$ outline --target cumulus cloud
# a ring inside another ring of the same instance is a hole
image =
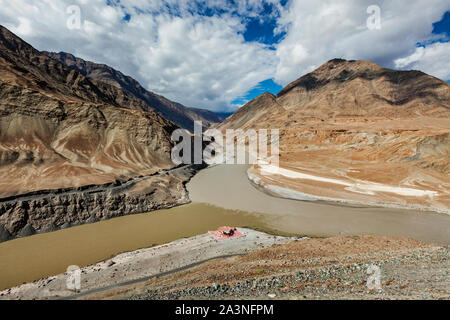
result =
[[[251,0],[242,1],[237,7],[223,1],[157,0],[152,1],[124,0],[108,6],[105,1],[96,0],[87,2],[81,0],[51,1],[17,0],[13,2],[0,0],[0,22],[40,50],[66,51],[85,59],[100,63],[105,63],[137,79],[146,88],[188,106],[224,111],[235,107],[230,104],[237,97],[243,95],[258,83],[274,75],[277,59],[273,50],[269,50],[268,46],[255,42],[246,42],[242,34],[245,30],[245,24],[241,17],[255,15],[263,9],[261,1]],[[69,8],[74,5],[79,6],[81,14],[81,24],[79,29],[67,27],[68,19],[73,23],[73,13]],[[129,21],[123,19],[128,15]]]
[[[436,40],[432,34],[432,23],[440,20],[444,12],[450,9],[450,4],[445,0],[399,0],[395,1],[359,0],[338,1],[290,0],[283,7],[280,0],[242,0],[238,1],[210,0],[108,0],[40,0],[0,0],[0,23],[40,50],[69,52],[84,59],[109,65],[138,80],[145,88],[188,106],[205,108],[216,111],[228,111],[237,107],[231,104],[235,99],[244,95],[262,81],[271,78],[284,85],[319,66],[326,61],[336,57],[371,60],[387,67],[420,69],[436,76],[448,79],[448,59],[445,54],[449,44],[435,43],[424,49],[417,48],[416,43]],[[256,41],[246,42],[243,35],[250,18],[264,20],[266,15],[277,21],[276,33],[286,33],[280,43],[269,46]],[[367,7],[377,2],[381,10],[381,30],[369,30],[366,25]],[[74,22],[72,6],[80,8],[80,28],[68,28],[68,21]]]
[[[395,60],[414,53],[416,49],[416,44],[433,38],[432,31],[433,22],[439,21],[446,10],[450,10],[450,3],[445,0],[431,0],[427,1],[413,0],[380,1],[368,0],[353,0],[343,1],[325,0],[321,1],[309,0],[291,1],[279,19],[279,30],[287,30],[287,36],[277,47],[277,55],[280,61],[277,67],[275,79],[280,83],[284,85],[296,79],[302,74],[311,71],[325,62],[333,58],[359,59],[372,61],[386,67],[396,67]],[[381,29],[368,29],[366,20],[374,14],[366,11],[370,5],[377,5],[380,9]],[[444,54],[444,52],[435,50],[435,54]],[[433,74],[440,76],[443,72]],[[435,71],[431,67],[427,70]]]
[[[265,46],[257,43],[246,43],[241,35],[237,34],[235,29],[240,24],[230,25],[230,22],[216,17],[208,18],[189,17],[184,19],[176,18],[161,22],[157,33],[158,45],[146,48],[141,46],[138,56],[145,56],[149,58],[143,60],[142,69],[152,75],[148,82],[148,87],[158,92],[162,92],[170,97],[183,97],[183,103],[205,107],[212,107],[211,102],[221,103],[223,107],[229,104],[229,99],[243,94],[249,90],[253,85],[269,77],[273,74],[276,61],[272,51],[266,50]]]
[[[424,47],[418,47],[411,55],[395,60],[395,66],[399,69],[412,69],[419,70],[442,79],[450,80],[450,42],[437,42]]]

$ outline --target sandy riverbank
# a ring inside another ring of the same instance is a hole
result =
[[[368,299],[450,299],[450,264],[448,247],[430,246],[413,240],[373,236],[359,236],[357,237],[336,237],[324,239],[309,239],[277,245],[245,255],[213,260],[197,266],[168,275],[150,279],[146,281],[85,296],[83,299],[216,299]],[[374,275],[374,270],[379,270],[379,283],[368,280]]]
[[[394,186],[367,181],[357,180],[352,180],[341,177],[340,179],[320,176],[307,173],[296,170],[278,167],[268,164],[261,163],[248,169],[247,175],[250,180],[264,191],[269,192],[270,194],[290,199],[312,201],[319,200],[346,204],[372,206],[391,208],[401,208],[410,210],[427,211],[432,211],[450,215],[450,209],[443,205],[442,199],[449,196],[447,193],[442,193],[442,191],[413,187]],[[430,203],[436,204],[430,207]]]
[[[402,209],[429,212],[435,212],[450,215],[450,210],[415,204],[408,204],[406,201],[401,204],[397,203],[389,203],[377,201],[374,199],[365,201],[348,198],[334,198],[330,196],[326,196],[307,193],[296,190],[294,186],[286,183],[280,183],[280,180],[262,175],[254,169],[250,168],[247,174],[250,181],[259,189],[263,192],[265,192],[272,196],[301,201],[322,201],[331,203],[334,202],[338,204],[360,206],[365,206]],[[348,184],[347,187],[348,190],[352,189],[356,190],[355,192],[368,194],[372,192],[369,187],[365,189],[360,186],[356,186]],[[374,189],[383,190],[390,190],[391,187],[377,186],[370,186]],[[412,189],[404,191],[413,193],[417,191],[417,193],[428,192],[426,191]],[[320,177],[315,181],[321,181]],[[346,185],[340,183],[335,184]],[[333,195],[333,192],[328,193]],[[361,189],[365,191],[359,191]]]
[[[258,214],[245,212],[238,210],[229,210],[207,204],[194,203],[173,208],[134,215],[125,216],[98,222],[12,240],[0,243],[0,290],[54,275],[64,272],[69,265],[87,266],[110,258],[124,252],[128,252],[164,244],[180,239],[194,236],[205,233],[209,230],[214,230],[223,225],[230,225],[249,228],[275,234],[275,230],[270,228],[268,218]],[[277,232],[276,234],[290,236],[291,234]]]
[[[0,299],[38,299],[67,298],[75,295],[92,294],[103,288],[121,287],[123,283],[141,279],[178,269],[204,261],[222,256],[242,254],[269,247],[275,244],[280,244],[301,239],[299,238],[275,236],[245,228],[238,228],[244,233],[244,237],[222,241],[217,241],[208,233],[171,242],[167,244],[120,254],[112,258],[96,264],[81,268],[81,289],[78,293],[66,289],[66,281],[68,274],[64,273],[5,290],[0,293]]]
[[[217,165],[200,171],[187,185],[190,199],[194,202],[206,203],[233,210],[243,210],[249,212],[257,212],[264,216],[272,228],[288,233],[312,236],[328,237],[344,235],[358,235],[367,234],[385,236],[411,238],[429,243],[450,244],[450,221],[449,216],[445,214],[427,211],[377,207],[321,201],[301,201],[272,196],[257,189],[247,177],[248,165]]]

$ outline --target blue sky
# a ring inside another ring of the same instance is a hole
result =
[[[269,92],[275,95],[283,88],[280,84],[276,83],[273,79],[268,79],[261,82],[256,86],[249,91],[243,96],[239,97],[232,102],[232,104],[237,105],[242,105],[256,97],[266,92]]]
[[[45,1],[25,0],[0,0],[0,23],[40,50],[69,52],[83,59],[107,64],[136,79],[149,90],[190,107],[197,107],[219,112],[232,112],[254,97],[267,91],[276,94],[281,88],[333,58],[368,60],[390,68],[419,70],[445,80],[450,80],[450,45],[449,38],[450,2],[446,0],[398,0],[394,1],[372,0],[200,0],[49,0]],[[367,21],[374,18],[379,22],[379,28],[370,28]],[[380,15],[376,17],[368,9],[374,5],[379,8]]]
[[[448,37],[450,37],[450,11],[447,11],[443,16],[441,20],[433,24],[433,33],[436,34],[444,34]]]
[[[286,32],[282,31],[278,32],[276,30],[278,26],[277,20],[280,16],[278,12],[276,7],[272,4],[264,3],[262,12],[258,16],[254,17],[245,17],[244,20],[246,24],[246,28],[243,34],[245,41],[255,41],[269,45],[273,45],[277,43],[282,39]],[[285,8],[288,0],[280,1],[281,8]]]
[[[440,21],[433,24],[433,34],[441,35],[445,35],[448,39],[438,40],[439,41],[447,42],[449,40],[450,36],[450,11],[447,11],[444,15]],[[444,79],[447,80],[450,84],[450,79]],[[450,51],[448,54],[450,55]]]

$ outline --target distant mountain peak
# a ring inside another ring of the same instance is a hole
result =
[[[69,68],[77,70],[99,86],[102,90],[120,105],[123,105],[126,100],[119,91],[124,90],[128,95],[128,97],[137,101],[129,106],[146,111],[153,110],[157,112],[167,119],[184,128],[193,131],[194,121],[201,121],[205,127],[221,122],[223,118],[216,114],[208,110],[196,108],[189,108],[150,91],[146,90],[138,81],[107,65],[86,61],[69,53],[62,52],[58,53],[48,52],[42,52],[46,55],[62,63]]]
[[[169,153],[174,143],[170,140],[171,133],[179,127],[153,110],[131,110],[129,103],[133,102],[132,97],[123,92],[119,93],[123,100],[111,96],[102,83],[91,80],[74,68],[70,68],[35,49],[0,25],[0,179],[5,182],[0,189],[0,194],[13,194],[35,190],[68,187],[108,182],[118,178],[131,177],[146,171],[152,173],[159,170],[174,167]],[[27,179],[17,179],[25,175]]]
[[[417,117],[422,115],[447,117],[450,110],[450,85],[446,82],[416,70],[401,71],[385,68],[369,61],[357,60],[332,59],[313,71],[292,82],[285,87],[275,96],[269,93],[265,93],[253,99],[239,109],[235,114],[224,121],[219,127],[224,128],[270,127],[273,123],[290,124],[299,123],[304,118],[327,119],[340,116],[347,117],[383,117],[398,118]]]
[[[308,91],[314,90],[331,83],[340,84],[358,79],[362,79],[370,81],[380,79],[388,81],[394,84],[402,85],[413,85],[416,81],[419,83],[428,82],[430,86],[437,85],[441,85],[445,82],[428,75],[420,71],[414,70],[405,71],[401,70],[395,70],[382,67],[375,63],[363,60],[348,60],[335,58],[329,61],[313,71],[290,83],[278,93],[277,97],[283,96],[291,90],[295,88],[302,88]]]
[[[78,72],[83,77],[77,77],[92,88],[91,96],[101,96],[102,100],[108,99],[112,104],[126,108],[131,108],[141,110],[148,112],[156,112],[179,126],[192,131],[195,120],[201,121],[205,127],[221,122],[223,118],[217,114],[208,110],[196,108],[189,108],[143,88],[138,81],[107,65],[84,60],[66,52],[61,52],[57,53],[44,51],[40,52],[27,43],[3,26],[0,25],[0,48],[3,48],[0,53],[4,58],[14,60],[14,63],[18,63],[19,56],[25,59],[24,63],[31,62],[38,67],[51,68],[54,75],[61,71],[61,67],[57,67],[58,62],[67,68]],[[7,52],[15,53],[7,56]],[[100,99],[92,97],[95,101]],[[89,92],[83,91],[85,95]],[[67,78],[65,74],[61,76]],[[48,59],[52,60],[44,61]]]

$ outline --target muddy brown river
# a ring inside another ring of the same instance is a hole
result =
[[[214,230],[223,225],[232,225],[244,227],[275,233],[269,226],[270,220],[257,215],[236,210],[229,210],[205,204],[194,203],[178,207],[141,214],[125,216],[95,223],[82,225],[49,233],[35,235],[0,243],[0,290],[31,281],[65,272],[68,265],[86,266],[112,257],[123,252],[127,252],[205,233],[209,230]]]
[[[432,212],[414,210],[378,207],[344,205],[332,202],[304,201],[286,199],[271,196],[255,188],[248,179],[246,173],[249,166],[245,165],[221,165],[201,170],[188,185],[191,200],[195,202],[208,203],[220,207],[230,209],[238,209],[250,212],[258,212],[265,217],[270,217],[270,224],[271,228],[294,234],[314,236],[358,235],[363,234],[383,235],[395,237],[407,237],[431,243],[442,244],[450,244],[450,215]]]
[[[209,168],[198,173],[187,186],[193,203],[188,205],[149,213],[126,216],[108,220],[0,243],[0,290],[24,283],[64,272],[69,265],[85,266],[107,259],[120,253],[170,242],[177,239],[198,235],[225,225],[242,226],[282,235],[323,236],[369,234],[385,235],[397,237],[408,237],[432,243],[450,244],[450,216],[442,214],[397,209],[345,206],[330,203],[306,202],[272,197],[256,189],[248,180],[246,174],[247,165],[222,165]]]

